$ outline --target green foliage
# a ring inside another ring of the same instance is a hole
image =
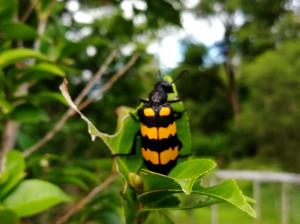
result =
[[[2,24],[0,30],[0,34],[3,33],[5,39],[6,38],[20,40],[31,40],[35,38],[37,38],[38,34],[34,28],[26,24],[22,23],[5,23],[7,24]]]
[[[0,180],[0,217],[4,218],[0,220],[5,224],[16,223],[20,217],[26,217],[34,215],[52,207],[60,203],[70,201],[69,197],[59,188],[53,184],[44,180],[34,179],[28,179],[22,180],[25,176],[25,162],[22,153],[14,150],[9,152],[6,157],[4,166],[4,170],[1,174]]]
[[[69,197],[65,193],[56,186],[48,182],[41,180],[33,179],[29,179],[21,182],[9,195],[5,197],[3,201],[3,205],[8,208],[15,212],[19,217],[31,216],[47,209],[59,203],[64,202],[69,202]]]
[[[15,185],[23,179],[25,175],[24,170],[25,172],[25,162],[23,157],[21,153],[17,151],[11,151],[11,152],[7,154],[5,164],[4,170],[1,175],[1,179],[0,198],[2,198],[11,190],[15,187]]]
[[[211,160],[201,159],[191,160],[181,163],[172,170],[169,176],[160,175],[152,172],[146,171],[144,178],[145,188],[145,192],[139,195],[139,200],[142,201],[145,207],[141,212],[157,210],[174,209],[188,209],[208,206],[209,205],[222,202],[226,202],[231,204],[255,218],[255,212],[249,204],[248,198],[244,196],[235,182],[236,181],[230,180],[226,181],[218,185],[210,187],[204,187],[200,185],[201,178],[205,173],[214,168],[215,164]],[[183,180],[170,175],[174,175],[174,170],[179,170],[183,173],[193,168],[193,172],[188,172]],[[185,193],[174,201],[169,199],[170,195],[166,192],[176,194]],[[187,186],[192,191],[188,192],[182,186]],[[197,195],[204,195],[209,197],[198,198]],[[186,193],[191,193],[192,198],[186,196]],[[194,203],[184,203],[184,201],[191,201]],[[182,166],[186,166],[187,168],[182,169]],[[200,165],[201,169],[194,169],[199,167]],[[207,168],[202,164],[206,164]],[[185,181],[184,185],[181,184]],[[194,178],[197,176],[198,174],[198,178]],[[192,180],[198,180],[195,182]],[[195,200],[192,200],[193,196]]]
[[[13,112],[10,115],[11,118],[17,121],[25,123],[34,123],[42,121],[47,121],[48,119],[48,117],[46,113],[40,108],[31,104],[24,104],[15,108]]]
[[[14,224],[18,223],[18,219],[17,214],[12,211],[13,210],[7,209],[5,208],[0,205],[0,219],[3,224]]]
[[[47,57],[39,52],[37,51],[32,50],[30,49],[21,48],[17,49],[13,49],[1,52],[0,55],[0,68],[2,68],[6,66],[14,63],[20,60],[31,58],[34,58],[43,60],[47,60]]]
[[[250,89],[249,95],[249,99],[245,105],[244,111],[241,115],[239,124],[236,131],[241,131],[252,134],[256,139],[257,145],[256,145],[258,153],[263,156],[272,157],[279,155],[284,159],[287,169],[299,169],[298,152],[298,141],[296,137],[299,130],[297,124],[300,123],[298,113],[300,106],[299,89],[300,81],[298,76],[300,67],[300,62],[297,56],[300,52],[299,41],[295,42],[288,42],[279,46],[277,50],[269,51],[257,58],[258,59],[244,68],[244,81]]]

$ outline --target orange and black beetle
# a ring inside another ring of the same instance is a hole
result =
[[[180,118],[183,112],[174,111],[170,104],[181,101],[178,99],[168,101],[168,94],[174,92],[172,85],[173,84],[166,81],[160,81],[155,84],[154,90],[149,95],[147,100],[142,99],[143,106],[138,111],[138,115],[140,123],[140,129],[139,134],[141,137],[141,154],[148,169],[157,172],[165,174],[169,172],[175,165],[179,156],[179,152],[182,147],[182,143],[177,135],[176,120]],[[177,78],[181,76],[186,71],[182,71]]]

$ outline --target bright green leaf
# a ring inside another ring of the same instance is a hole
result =
[[[20,60],[31,58],[34,58],[43,60],[47,60],[47,57],[41,53],[40,52],[29,49],[24,48],[21,48],[17,49],[12,49],[4,51],[0,53],[0,68],[2,68],[6,66],[14,63]]]
[[[234,180],[227,180],[220,184],[212,187],[206,188],[200,186],[200,185],[196,186],[193,190],[193,193],[208,195],[209,196],[220,199],[233,205],[239,209],[245,212],[252,217],[256,217],[256,213],[248,202],[248,197],[245,197],[240,189]]]
[[[147,191],[166,189],[171,189],[178,188],[178,184],[181,190],[186,194],[190,194],[195,183],[199,178],[206,174],[210,171],[214,169],[216,166],[215,162],[209,159],[191,159],[186,161],[185,161],[178,164],[171,170],[168,176],[163,175],[159,174],[146,170],[144,172],[144,176],[146,188]]]
[[[216,167],[216,163],[212,160],[208,159],[192,159],[178,164],[169,174],[169,176],[173,179],[180,185],[182,189],[186,194],[190,194],[192,190],[194,184],[199,178],[207,173]]]
[[[139,129],[139,123],[134,120],[130,115],[130,111],[131,109],[123,107],[126,111],[127,112],[122,112],[118,114],[118,128],[115,134],[111,135],[98,131],[93,125],[89,124],[90,132],[92,136],[96,136],[102,139],[107,146],[111,149],[112,153],[116,154],[119,153],[130,153],[132,149],[135,136]]]
[[[44,73],[51,74],[63,77],[65,76],[65,72],[58,66],[57,65],[45,62],[40,62],[42,63],[39,63],[30,67],[28,67],[28,71],[29,73],[32,72],[37,73],[35,72],[40,72]]]
[[[13,104],[12,104],[5,99],[5,98],[0,96],[0,107],[3,113],[5,114],[10,113],[13,109],[14,108]]]
[[[2,24],[0,27],[0,32],[4,37],[9,39],[26,40],[31,40],[37,37],[38,35],[37,31],[32,27],[26,24],[18,22],[18,23],[13,22],[9,22],[9,23]]]
[[[147,175],[143,177],[146,189],[144,193],[140,194],[138,197],[140,202],[144,203],[144,208],[140,213],[147,212],[156,210],[175,209],[187,209],[198,208],[218,203],[225,202],[229,203],[253,217],[255,217],[255,212],[249,203],[249,198],[243,195],[243,193],[235,182],[236,181],[230,180],[226,181],[218,185],[210,187],[203,187],[199,185],[201,181],[197,181],[192,190],[190,195],[182,194],[183,197],[186,197],[198,195],[208,196],[208,198],[205,198],[194,203],[190,199],[187,205],[185,205],[182,203],[178,206],[170,204],[170,205],[166,207],[161,205],[154,200],[158,199],[163,198],[162,195],[172,194],[179,194],[184,193],[180,185],[176,184],[174,180],[163,175],[152,173],[147,173]]]
[[[189,119],[187,114],[185,111],[184,106],[182,101],[176,103],[172,103],[172,106],[174,110],[179,112],[183,112],[183,114],[181,118],[177,120],[176,119],[176,123],[177,133],[178,137],[183,144],[182,148],[180,150],[180,155],[189,155],[191,151],[191,135],[189,123]],[[168,100],[172,100],[180,98],[177,90],[175,84],[171,85],[173,86],[174,93],[170,94],[169,93]],[[167,81],[171,83],[172,82],[172,78],[170,76],[166,76],[163,78]]]
[[[31,104],[24,104],[15,108],[11,114],[10,113],[11,119],[24,123],[35,123],[43,121],[48,121],[49,118],[48,117],[47,113],[39,107],[36,106]]]
[[[52,183],[41,180],[33,179],[28,179],[30,180],[25,180],[20,183],[3,201],[3,205],[17,213],[21,217],[25,217],[33,215],[43,211],[59,203],[66,202],[70,200],[68,196],[60,189]]]
[[[25,176],[24,172],[25,168],[25,161],[22,153],[18,151],[14,150],[12,150],[7,153],[5,163],[4,171],[3,173],[7,174],[8,177],[5,182],[0,185],[0,198],[2,198],[14,187],[15,187],[18,182]]]

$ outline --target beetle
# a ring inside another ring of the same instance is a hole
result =
[[[179,102],[181,99],[168,100],[168,94],[174,93],[172,84],[183,74],[188,71],[183,70],[172,83],[165,81],[160,81],[156,83],[153,89],[148,96],[148,99],[141,99],[142,107],[138,109],[137,113],[139,118],[140,125],[140,129],[138,134],[141,138],[141,154],[144,160],[145,165],[149,170],[163,174],[167,174],[176,164],[179,156],[179,152],[182,147],[182,143],[178,137],[176,126],[176,120],[180,118],[184,111],[180,112],[173,109],[171,105],[173,103]]]
[[[190,155],[179,155],[179,152],[183,145],[179,138],[178,138],[176,126],[176,120],[180,118],[185,111],[175,111],[170,104],[182,101],[179,99],[168,100],[168,94],[175,92],[172,85],[180,76],[188,71],[184,69],[172,82],[162,81],[164,80],[159,81],[155,84],[153,89],[148,96],[148,99],[142,99],[140,100],[142,104],[137,111],[138,119],[134,114],[130,113],[131,117],[136,121],[140,123],[140,127],[134,138],[132,149],[130,153],[121,153],[111,155],[114,156],[127,156],[136,154],[137,146],[137,137],[141,137],[141,148],[140,148],[143,159],[146,166],[149,170],[163,174],[168,174],[171,169],[175,166],[179,157],[186,157]]]

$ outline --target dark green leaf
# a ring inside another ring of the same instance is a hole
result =
[[[0,36],[4,36],[4,38],[22,40],[30,40],[36,38],[38,35],[37,31],[32,27],[26,24],[18,22],[19,23],[15,23],[11,22],[10,23],[6,23],[1,25],[0,28]]]
[[[43,211],[59,203],[66,202],[70,200],[68,196],[60,189],[56,186],[49,182],[41,180],[33,179],[28,179],[30,180],[25,180],[20,183],[3,201],[3,205],[17,213],[17,215],[21,217],[25,217],[33,215]]]
[[[174,224],[174,222],[165,214],[161,212],[157,212],[158,211],[154,212],[151,212],[144,223],[147,224],[153,224],[151,223],[160,224]]]
[[[11,1],[4,0],[0,0],[0,16],[1,20],[0,21],[2,22],[6,21],[10,21],[16,13],[18,8],[18,5],[17,0],[9,0]]]
[[[28,95],[23,97],[17,98],[21,100],[27,100],[25,101],[30,102],[39,105],[43,105],[41,104],[52,102],[52,101],[61,103],[65,105],[67,105],[67,103],[62,95],[58,92],[42,91],[43,92],[36,93],[31,95],[31,94]]]
[[[31,104],[24,104],[15,108],[11,114],[10,115],[12,119],[23,123],[37,123],[43,121],[48,121],[48,116],[45,111],[41,109],[41,108]]]
[[[11,210],[1,207],[1,204],[0,206],[0,216],[1,224],[17,224],[19,219],[18,218],[16,214]]]

